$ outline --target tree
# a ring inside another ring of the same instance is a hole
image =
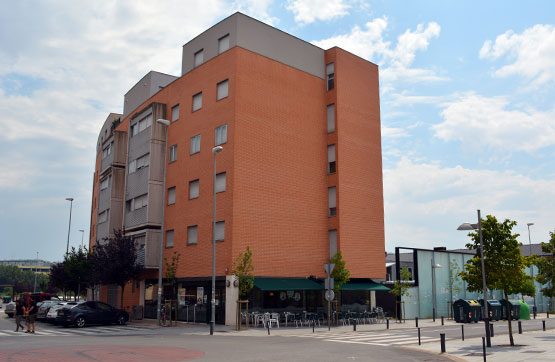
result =
[[[410,281],[412,278],[412,273],[409,272],[406,263],[400,271],[400,280],[395,280],[393,287],[389,292],[395,295],[400,298],[406,296],[406,297],[410,296],[409,289],[410,291],[411,285]],[[404,304],[402,304],[403,308],[402,315],[405,315]],[[398,320],[401,321],[401,316],[400,314]],[[400,307],[398,312],[401,312]]]
[[[541,290],[544,295],[551,298],[555,297],[555,232],[550,232],[550,238],[549,242],[545,243],[541,243],[543,253],[551,253],[551,256],[538,258],[536,264],[538,268],[538,274],[536,278],[537,281],[545,286]]]
[[[336,294],[340,291],[342,285],[346,284],[350,279],[350,271],[346,267],[346,261],[343,260],[342,256],[341,251],[337,251],[337,253],[330,259],[329,263],[336,264],[330,276],[334,279],[334,290]]]
[[[123,302],[124,292],[126,284],[130,281],[139,279],[144,270],[143,266],[137,263],[137,251],[134,241],[128,236],[124,236],[121,231],[115,229],[113,238],[105,238],[102,243],[95,244],[93,251],[96,278],[104,284],[115,284],[121,287],[120,308],[124,309]]]
[[[68,289],[74,292],[76,296],[80,295],[81,291],[90,285],[93,266],[86,248],[80,248],[76,250],[73,246],[71,250],[64,258],[64,271],[67,277],[68,285]]]
[[[521,235],[512,233],[512,229],[517,223],[511,220],[507,219],[501,223],[492,215],[488,215],[486,219],[482,219],[482,235],[484,252],[485,274],[487,288],[491,290],[502,290],[507,307],[509,306],[508,295],[520,293],[527,295],[535,295],[535,289],[531,277],[524,272],[525,268],[531,264],[533,257],[522,257],[517,239]],[[475,257],[469,260],[465,265],[465,270],[459,274],[467,283],[468,290],[474,292],[483,291],[481,261],[480,253],[478,252]],[[480,247],[479,232],[468,233],[473,242],[466,244],[467,249],[479,251]],[[507,310],[510,345],[514,346],[512,331],[511,316]]]
[[[237,257],[235,262],[233,263],[232,274],[238,278],[239,286],[239,292],[240,296],[245,297],[253,289],[254,285],[254,269],[252,257],[252,252],[248,245],[245,253],[240,253]]]
[[[69,284],[67,275],[65,272],[65,262],[59,262],[53,264],[50,269],[49,280],[49,289],[66,290]]]
[[[177,270],[179,263],[180,253],[174,251],[171,259],[171,263],[167,258],[164,258],[166,268],[165,273],[165,277],[169,284],[171,285],[172,289],[172,294],[175,295],[176,293],[176,286],[177,282],[176,277]]]

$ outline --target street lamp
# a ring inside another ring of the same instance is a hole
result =
[[[72,203],[74,199],[70,197],[68,198],[67,198],[64,200],[70,201],[70,210],[69,219],[68,234],[66,251],[66,255],[68,255],[69,251],[70,230],[71,226],[72,205]]]
[[[529,239],[529,256],[533,255],[532,254],[531,242],[530,231],[530,226],[532,226],[535,224],[533,223],[527,223]],[[535,319],[537,311],[535,294],[534,292],[533,301],[534,302],[533,309],[533,313],[534,319]],[[531,276],[533,279],[534,274],[533,273],[533,265],[530,265],[530,270]],[[532,278],[532,283],[534,283],[534,287],[535,289],[535,284]]]
[[[34,293],[36,293],[37,276],[38,268],[38,257],[39,253],[37,250],[36,254],[37,252],[36,265],[35,271],[34,286]]]
[[[157,123],[165,126],[164,160],[163,179],[162,216],[161,214],[161,231],[159,249],[159,264],[158,287],[157,310],[157,320],[160,321],[161,313],[161,307],[162,285],[162,275],[163,253],[164,228],[164,220],[166,201],[165,202],[166,180],[166,173],[167,151],[168,127],[170,125],[170,121],[165,119],[157,119]]]
[[[223,146],[217,146],[212,149],[214,156],[214,176],[213,199],[213,228],[212,232],[213,236],[212,245],[212,282],[211,305],[211,312],[210,331],[210,335],[213,335],[215,324],[215,285],[216,247],[216,238],[215,234],[216,220],[216,177],[217,173],[216,162],[216,155],[223,150]]]
[[[84,244],[83,246],[84,240],[83,242],[84,236],[84,231],[86,230],[81,229],[79,230],[78,231],[82,233],[81,249],[83,249],[83,248]]]
[[[431,262],[432,278],[432,302],[433,310],[432,317],[433,315],[433,320],[435,323],[436,315],[436,303],[435,284],[435,269],[443,267],[439,264],[434,264],[432,259],[429,261]]]
[[[460,225],[456,230],[474,230],[478,229],[479,234],[480,248],[481,262],[482,280],[483,288],[484,310],[484,316],[487,347],[491,347],[488,306],[487,295],[486,279],[485,274],[485,267],[483,247],[482,229],[481,216],[479,208],[477,211],[478,220],[478,224],[472,224],[467,222]]]

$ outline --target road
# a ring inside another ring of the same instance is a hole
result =
[[[14,320],[2,315],[0,321],[0,362],[66,362],[132,362],[150,361],[154,362],[187,361],[191,360],[236,362],[255,361],[293,361],[300,360],[310,362],[355,361],[448,361],[447,358],[422,351],[409,350],[393,345],[378,345],[339,343],[331,343],[325,339],[294,336],[267,335],[263,333],[252,335],[221,331],[212,336],[208,335],[206,326],[186,328],[162,328],[140,325],[91,327],[80,329],[51,326],[41,322],[37,323],[36,334],[13,333]],[[319,332],[323,333],[328,329],[320,328]],[[306,329],[291,332],[308,331]]]

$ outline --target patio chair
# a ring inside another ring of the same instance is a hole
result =
[[[267,323],[269,323],[269,327],[271,328],[273,324],[277,326],[279,329],[279,313],[271,313],[268,317]]]

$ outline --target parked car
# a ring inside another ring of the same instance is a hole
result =
[[[5,310],[4,309],[5,315],[6,313],[8,317],[11,318],[14,316],[15,312],[15,302],[11,302],[7,304]]]
[[[46,322],[56,324],[57,310],[67,305],[71,306],[72,305],[77,305],[78,303],[79,302],[74,302],[60,301],[62,302],[53,303],[50,308],[49,312],[46,315]]]
[[[50,300],[46,300],[48,301],[40,302],[41,304],[39,308],[38,309],[36,317],[37,320],[42,320],[46,319],[46,316],[50,309],[52,305],[59,303],[58,301]]]
[[[47,300],[59,300],[58,296],[56,294],[48,293],[32,293],[26,292],[21,294],[21,298],[22,300],[26,300],[29,295],[36,303]]]
[[[108,324],[115,323],[119,325],[125,325],[129,318],[128,313],[122,310],[111,307],[110,305],[102,302],[94,301],[89,301],[87,302],[82,302],[75,306],[65,306],[58,309],[57,313],[56,322],[64,326],[68,326],[72,324],[80,328],[90,324]]]

